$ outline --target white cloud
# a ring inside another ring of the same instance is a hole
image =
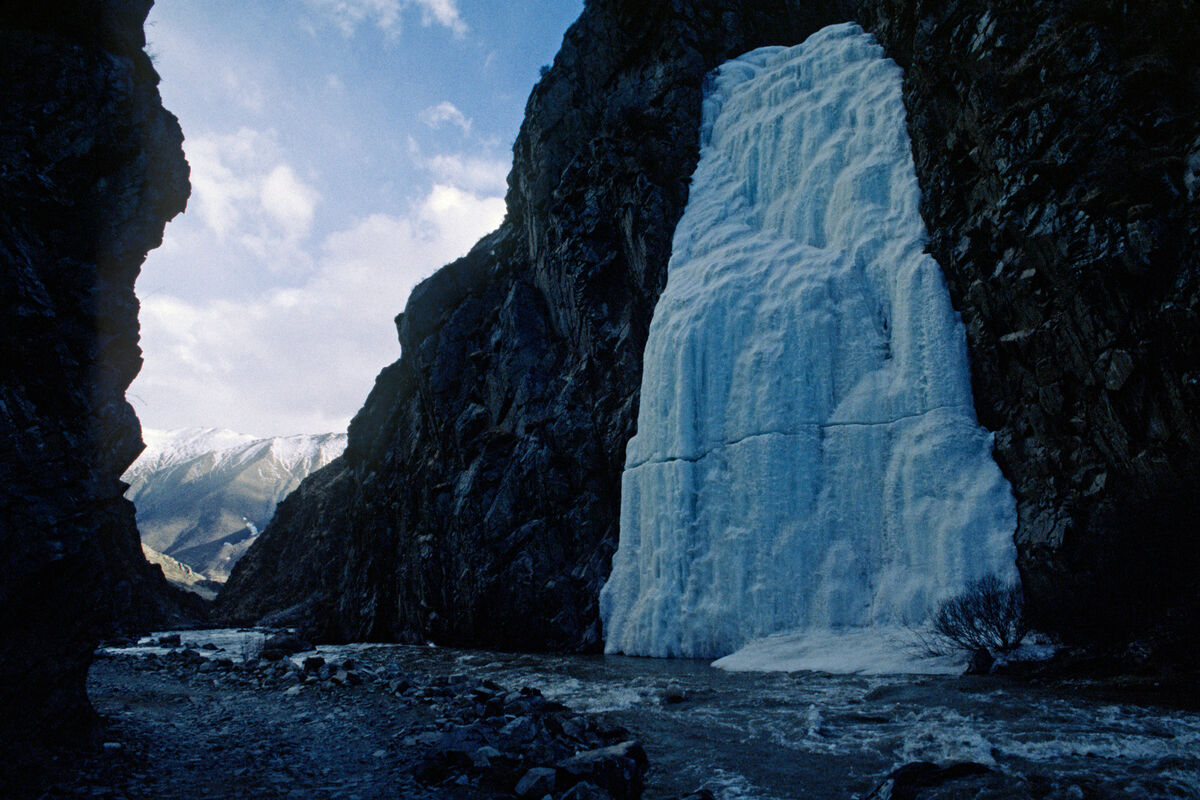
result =
[[[511,167],[511,157],[493,158],[482,155],[469,155],[465,153],[446,153],[427,157],[416,139],[410,136],[407,140],[407,151],[415,166],[429,173],[435,182],[458,187],[479,193],[504,195],[507,187],[507,176]],[[478,151],[485,152],[490,149],[489,143],[478,143]]]
[[[278,223],[291,238],[299,238],[307,234],[311,227],[314,214],[314,207],[320,196],[316,190],[300,181],[291,167],[286,164],[279,164],[270,171],[262,181],[260,191],[260,200],[263,210]]]
[[[185,151],[190,164],[193,195],[200,217],[220,242],[232,241],[247,249],[268,268],[276,272],[293,272],[306,268],[311,260],[300,246],[309,235],[320,193],[304,181],[284,158],[273,133],[243,128],[234,134],[194,136],[185,141]]]
[[[427,25],[434,21],[450,29],[457,35],[465,35],[467,28],[462,19],[455,0],[414,0],[414,4],[421,8],[423,13],[423,24]]]
[[[254,113],[261,113],[266,105],[265,93],[261,85],[241,74],[231,67],[226,67],[221,73],[221,82],[228,93],[241,107]]]
[[[507,177],[510,167],[509,162],[504,160],[475,158],[455,154],[434,156],[426,161],[425,165],[440,181],[476,191],[504,193],[507,183]]]
[[[365,399],[379,370],[400,355],[392,318],[403,308],[415,283],[466,252],[476,240],[498,226],[504,214],[503,199],[438,184],[405,215],[373,214],[324,239],[311,276],[299,287],[273,290],[248,302],[220,300],[197,304],[161,294],[143,298],[141,315],[146,366],[129,393],[144,423],[150,427],[221,426],[261,435],[342,430]]]
[[[435,24],[443,26],[458,36],[464,36],[468,29],[462,17],[456,0],[306,0],[309,6],[322,13],[328,18],[347,36],[351,36],[360,24],[369,23],[392,35],[399,35],[403,13],[411,9],[420,13],[422,24],[427,26]]]
[[[243,204],[255,195],[253,184],[225,162],[247,149],[246,140],[258,136],[254,131],[243,129],[236,134],[223,137],[195,137],[185,140],[184,147],[191,170],[192,197],[203,220],[219,239],[223,239],[240,223]]]
[[[444,124],[448,123],[458,126],[465,133],[470,133],[472,122],[458,108],[448,101],[444,101],[435,106],[424,109],[419,116],[422,122],[431,128],[436,130]]]

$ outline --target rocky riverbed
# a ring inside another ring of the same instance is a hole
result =
[[[133,798],[474,798],[788,800],[813,797],[858,800],[963,798],[1085,800],[1200,798],[1200,712],[1145,701],[1153,681],[1126,687],[1112,681],[1057,680],[1045,683],[994,676],[964,678],[942,675],[831,675],[820,673],[728,673],[701,661],[498,653],[396,645],[321,646],[260,632],[208,631],[156,636],[138,646],[101,650],[89,676],[89,693],[104,721],[101,740],[72,767],[62,760],[22,792],[10,790],[2,796]]]
[[[530,687],[508,688],[461,671],[410,671],[400,667],[381,649],[328,659],[314,652],[294,656],[294,646],[260,649],[254,643],[229,651],[213,643],[190,643],[175,636],[146,651],[100,653],[89,675],[89,694],[105,722],[100,746],[73,768],[36,777],[24,791],[30,797],[171,798],[427,798],[560,797],[569,800],[622,800],[641,796],[647,756],[630,732],[593,715],[579,715]]]

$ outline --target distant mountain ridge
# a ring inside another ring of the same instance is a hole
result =
[[[166,431],[149,429],[142,432],[148,447],[122,477],[130,486],[125,496],[137,505],[137,522],[143,546],[176,560],[209,581],[224,582],[235,562],[245,553],[274,513],[275,506],[308,475],[341,455],[346,445],[346,434],[333,433],[263,438],[216,428],[191,428]]]

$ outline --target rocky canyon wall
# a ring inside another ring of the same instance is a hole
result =
[[[1059,2],[824,2],[679,0],[652,5],[595,0],[568,33],[553,67],[533,91],[514,151],[506,220],[499,231],[417,288],[397,321],[403,357],[385,370],[351,427],[347,454],[287,499],[218,602],[228,619],[307,618],[327,638],[421,639],[486,646],[594,649],[601,643],[595,603],[616,543],[620,473],[636,417],[642,350],[697,156],[700,91],[705,74],[731,56],[765,44],[795,44],[826,23],[854,19],[873,33],[904,70],[905,100],[930,242],[967,329],[976,409],[981,423],[996,433],[996,457],[1018,495],[1018,562],[1039,624],[1077,638],[1125,637],[1152,629],[1177,633],[1193,623],[1200,552],[1192,531],[1200,494],[1198,421],[1200,263],[1200,82],[1195,3]]]
[[[22,745],[87,731],[92,721],[83,683],[101,632],[118,624],[133,626],[166,621],[180,612],[157,569],[142,558],[132,504],[123,499],[120,475],[142,449],[139,424],[123,393],[141,367],[134,281],[147,251],[160,243],[165,222],[184,208],[189,188],[178,123],[160,104],[157,75],[144,50],[143,25],[151,0],[75,0],[43,3],[7,2],[0,6],[0,311],[5,329],[0,344],[0,699],[5,710],[0,735]],[[5,744],[5,764],[14,765],[20,747]]]

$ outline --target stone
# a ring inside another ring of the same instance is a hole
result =
[[[206,663],[209,661],[196,650],[189,648],[180,651],[179,657],[182,662],[189,665],[197,665]]]
[[[263,646],[264,650],[277,651],[285,655],[289,655],[313,649],[313,644],[293,634],[277,634],[269,637],[265,640]]]
[[[506,724],[499,733],[507,740],[519,745],[531,741],[536,737],[538,732],[537,727],[529,717],[519,717]]]
[[[931,800],[935,798],[948,800],[958,797],[976,796],[978,779],[991,777],[993,771],[985,765],[972,762],[958,762],[943,766],[927,762],[913,762],[902,766],[890,773],[885,781],[867,796],[866,800]]]
[[[563,734],[568,737],[577,740],[583,738],[588,730],[588,723],[585,718],[578,716],[573,716],[563,721],[561,726]]]
[[[682,688],[678,683],[672,682],[663,690],[660,700],[666,705],[682,703],[686,698],[686,694]]]
[[[618,800],[641,798],[643,775],[648,760],[640,742],[627,741],[616,745],[585,751],[558,763],[559,783],[564,786],[582,782],[589,782],[601,788]]]
[[[477,769],[484,770],[488,769],[495,760],[503,758],[503,754],[500,751],[493,747],[485,745],[471,754],[472,763]]]
[[[561,800],[610,800],[611,795],[591,783],[585,782],[580,782],[561,795]]]
[[[1119,391],[1125,384],[1134,370],[1134,363],[1131,354],[1122,349],[1112,352],[1105,378],[1105,387],[1111,391]]]
[[[555,787],[556,771],[551,768],[535,767],[527,771],[517,783],[514,792],[518,797],[527,800],[534,798],[541,798],[545,795],[552,793]]]

